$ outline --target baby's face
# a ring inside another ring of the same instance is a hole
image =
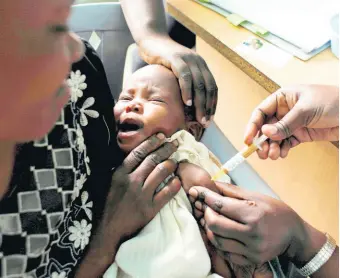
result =
[[[128,153],[146,139],[152,135],[160,132],[169,137],[178,130],[185,128],[185,123],[184,106],[181,98],[180,91],[177,80],[171,71],[161,66],[151,65],[143,68],[132,75],[122,92],[114,109],[114,114],[118,131],[117,140],[120,147],[124,152]]]

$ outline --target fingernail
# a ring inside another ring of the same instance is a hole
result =
[[[172,143],[173,143],[177,148],[179,144],[177,140],[174,140]]]
[[[202,201],[205,201],[205,199],[207,195],[208,192],[206,191],[202,191],[198,194],[198,198]]]
[[[205,127],[207,123],[206,117],[203,117],[201,121],[201,122]]]
[[[202,210],[203,207],[202,202],[198,201],[195,202],[195,206],[198,210]]]
[[[206,223],[203,217],[200,221],[201,226],[204,227],[205,227],[205,223]]]
[[[250,145],[252,143],[251,139],[250,139],[248,134],[246,134],[243,139],[245,144],[248,145]]]
[[[188,100],[186,103],[187,106],[192,106],[192,100]]]
[[[164,140],[165,139],[165,135],[163,133],[159,133],[155,136],[157,136],[157,138],[161,139],[159,140]]]
[[[197,190],[196,190],[192,188],[189,190],[189,195],[196,199],[198,195],[198,194]]]

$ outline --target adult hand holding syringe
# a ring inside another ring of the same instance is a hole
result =
[[[260,193],[244,189],[239,186],[215,182],[219,189],[220,195],[203,187],[192,187],[189,192],[191,202],[195,205],[195,216],[205,215],[200,221],[209,235],[211,241],[220,251],[227,253],[232,262],[248,265],[252,263],[258,264],[272,259],[279,255],[285,254],[286,259],[294,264],[303,266],[308,263],[313,256],[318,253],[327,240],[324,233],[314,228],[298,216],[296,212],[281,201]],[[275,159],[287,156],[289,149],[303,142],[322,140],[327,141],[338,141],[339,95],[339,88],[334,86],[306,85],[282,89],[271,95],[256,108],[249,122],[245,140],[246,145],[250,145],[257,134],[261,132],[270,138],[269,142],[265,141],[262,145],[263,151],[258,150],[259,157]],[[313,277],[338,277],[339,269],[339,252],[337,246],[335,252]]]
[[[263,150],[258,151],[258,155],[262,159],[270,158],[274,160],[286,157],[290,149],[304,142],[319,141],[339,141],[339,89],[337,86],[317,85],[298,85],[296,86],[284,87],[269,96],[255,108],[248,123],[245,135],[245,142],[247,145],[251,144],[256,135],[261,132],[271,139],[269,143],[267,142],[262,145]]]

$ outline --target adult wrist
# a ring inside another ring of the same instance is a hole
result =
[[[300,234],[295,240],[296,246],[296,251],[294,255],[291,260],[296,267],[300,268],[307,264],[320,250],[327,240],[327,238],[325,234],[319,231],[307,223],[305,221],[303,226],[304,232]]]
[[[114,229],[109,229],[107,223],[106,225],[104,220],[101,225],[98,228],[97,232],[94,234],[92,242],[90,244],[90,249],[92,249],[92,252],[97,254],[104,258],[104,263],[107,262],[110,264],[113,263],[116,254],[121,243],[121,237],[122,239],[121,233]]]
[[[76,275],[77,278],[97,277],[101,277],[109,267],[114,261],[119,246],[119,242],[113,238],[109,239],[111,238],[106,237],[104,233],[98,233],[93,236],[88,251],[77,272]]]
[[[337,248],[335,240],[328,234],[326,232],[326,236],[327,240],[322,247],[314,257],[306,264],[301,268],[297,270],[303,275],[301,276],[308,277],[317,273],[319,273],[318,278],[322,272],[322,277],[326,277],[325,274],[330,271],[331,268],[335,270],[333,266],[332,268],[330,263],[329,266],[325,268],[320,273],[319,271],[323,266],[328,264],[334,257],[333,254],[336,252]]]
[[[144,35],[137,41],[136,42],[138,46],[143,47],[143,45],[148,44],[148,42],[161,41],[173,41],[167,32],[157,32],[149,31],[148,33]]]
[[[90,266],[92,266],[99,269],[100,270],[105,271],[114,261],[114,259],[116,252],[105,248],[105,246],[99,247],[97,246],[93,247],[91,245],[85,258],[84,262]]]

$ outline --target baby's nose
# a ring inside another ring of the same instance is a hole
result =
[[[73,63],[78,61],[81,60],[85,53],[85,48],[84,44],[81,40],[75,33],[71,32],[69,34],[69,39],[68,44],[71,60]]]
[[[131,102],[128,106],[127,104],[126,111],[127,113],[130,112],[143,113],[143,107],[141,103],[133,101],[135,102]]]

